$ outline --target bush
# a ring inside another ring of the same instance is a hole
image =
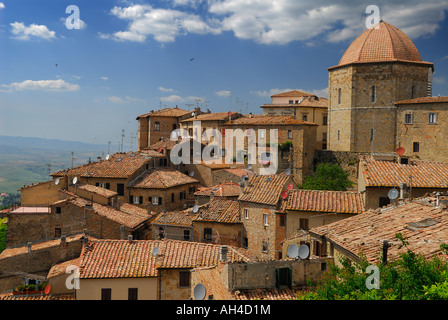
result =
[[[302,189],[319,190],[346,191],[346,189],[353,186],[353,182],[348,179],[349,174],[345,173],[343,169],[338,165],[324,163],[320,163],[317,167],[315,172],[313,176],[309,176],[305,178],[303,183],[301,187]]]

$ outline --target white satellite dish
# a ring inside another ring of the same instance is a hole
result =
[[[298,248],[298,257],[303,260],[308,258],[310,254],[310,250],[308,246],[304,244]]]
[[[393,188],[394,189],[389,190],[388,195],[389,199],[393,200],[396,199],[399,195],[399,193],[397,189]]]
[[[157,247],[155,247],[152,252],[153,256],[157,256],[158,252],[159,252],[159,248]]]
[[[206,292],[206,287],[202,284],[197,284],[194,289],[194,293],[193,293],[195,300],[203,300],[205,298]]]
[[[60,179],[58,177],[55,181],[55,185],[58,185],[60,183]]]
[[[298,257],[299,255],[299,248],[296,244],[292,244],[288,246],[288,255],[289,257],[294,259]]]
[[[193,177],[195,173],[194,172],[192,169],[190,172],[189,170],[189,176],[192,177]]]
[[[288,168],[285,170],[285,174],[287,175],[290,175],[291,171],[290,168]]]
[[[192,209],[193,213],[197,213],[199,209],[199,206],[198,205],[194,205],[193,207],[193,211]]]
[[[76,184],[78,180],[77,177],[74,177],[73,180],[73,184]]]
[[[110,155],[108,153],[105,158],[105,160],[109,160],[110,159]]]

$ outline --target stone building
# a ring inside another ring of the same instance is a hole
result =
[[[295,90],[277,94],[271,96],[272,101],[271,104],[265,104],[261,106],[264,115],[285,115],[292,116],[297,119],[314,123],[318,125],[316,136],[316,150],[325,150],[327,146],[328,100],[325,98],[314,95],[313,94],[297,90]]]
[[[204,187],[199,189],[195,194],[196,204],[201,205],[209,202],[212,198],[217,197],[221,197],[226,199],[235,200],[240,196],[241,192],[241,180],[239,183],[227,182],[222,183],[209,187]]]
[[[410,39],[401,31],[388,23],[382,22],[362,33],[348,48],[340,60],[338,65],[329,68],[329,104],[328,133],[329,137],[328,150],[337,151],[364,152],[386,154],[394,154],[396,147],[397,106],[393,103],[400,101],[432,95],[432,75],[434,71],[433,63],[423,61],[417,49]]]
[[[397,148],[403,148],[403,153],[401,156],[401,163],[407,162],[411,159],[431,161],[446,162],[448,158],[448,146],[446,142],[448,138],[448,97],[424,97],[394,102],[397,109],[397,128],[396,132]]]
[[[184,210],[160,212],[155,218],[151,220],[151,232],[146,239],[149,240],[156,240],[167,239],[187,241],[198,241],[194,238],[193,231],[193,219],[198,215],[195,213],[193,213],[192,208]]]

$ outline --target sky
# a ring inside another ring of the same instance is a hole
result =
[[[350,43],[367,28],[369,21],[380,18],[404,31],[414,41],[424,61],[435,63],[433,95],[448,96],[448,0],[408,1],[399,0],[378,2],[358,0],[329,1],[277,0],[134,0],[0,0],[0,135],[35,137],[103,144],[110,142],[114,149],[119,147],[123,131],[125,144],[137,147],[137,116],[164,107],[176,107],[192,111],[196,106],[215,112],[232,111],[262,113],[261,105],[270,103],[272,94],[299,89],[327,98],[328,86],[328,68],[337,64]],[[377,6],[379,12],[366,10],[371,5]]]

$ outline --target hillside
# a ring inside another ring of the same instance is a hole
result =
[[[95,161],[97,157],[107,153],[107,145],[101,145],[51,139],[20,137],[4,136],[0,135],[0,192],[13,193],[17,193],[20,187],[37,182],[49,180],[49,164],[50,166],[50,172],[53,172],[71,167],[72,163],[72,152],[74,152],[74,166],[86,163],[90,160]]]

